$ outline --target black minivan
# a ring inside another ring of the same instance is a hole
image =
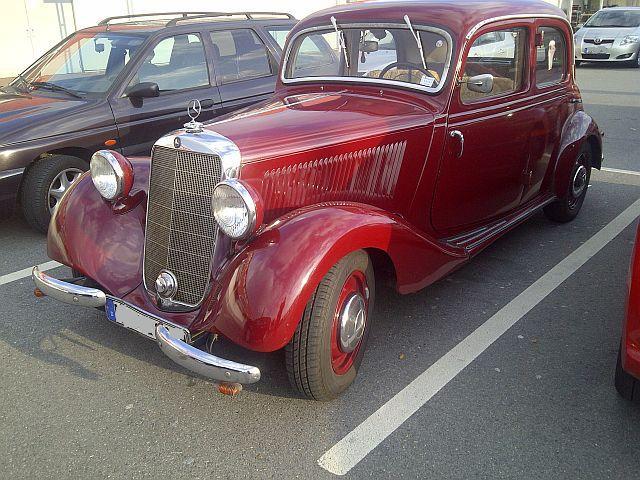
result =
[[[88,161],[94,152],[103,148],[119,149],[124,155],[146,155],[160,136],[183,125],[188,120],[187,107],[191,100],[198,99],[203,107],[198,121],[205,121],[269,97],[274,91],[278,66],[287,34],[297,21],[289,14],[256,12],[239,13],[180,12],[106,18],[97,26],[78,31],[59,43],[0,91],[0,203],[18,201],[28,224],[46,233],[51,214],[69,185],[88,168]]]

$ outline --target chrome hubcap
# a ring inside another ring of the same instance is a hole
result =
[[[572,194],[574,198],[578,198],[582,194],[585,189],[587,185],[587,170],[584,165],[580,165],[577,169],[574,175],[572,182]]]
[[[71,185],[71,184],[75,182],[83,172],[76,168],[70,168],[62,171],[56,176],[50,185],[48,192],[48,203],[49,211],[52,215],[57,208],[61,199]]]
[[[340,335],[340,348],[345,353],[349,353],[355,350],[361,339],[365,330],[366,318],[366,304],[364,298],[359,294],[355,293],[349,297],[345,303],[339,318],[340,324],[339,337]]]

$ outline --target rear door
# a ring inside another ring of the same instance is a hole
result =
[[[219,88],[224,113],[232,111],[252,104],[270,97],[275,89],[276,75],[278,70],[276,59],[263,40],[252,28],[231,28],[212,31],[208,33],[212,48],[212,52],[216,81]]]
[[[203,121],[214,117],[221,104],[220,95],[207,61],[202,32],[189,33],[170,35],[159,39],[144,53],[132,70],[131,74],[110,102],[118,128],[121,148],[126,155],[148,154],[152,146],[159,137],[171,131],[182,127],[188,120],[187,107],[190,100],[199,99],[202,105],[202,112],[198,120]],[[161,94],[156,98],[131,99],[123,95],[126,88],[144,82],[153,82],[158,84]]]

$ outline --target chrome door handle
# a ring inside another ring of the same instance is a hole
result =
[[[458,130],[454,130],[450,132],[450,137],[459,139],[460,144],[460,148],[457,154],[457,158],[461,158],[463,154],[464,150],[464,135]]]

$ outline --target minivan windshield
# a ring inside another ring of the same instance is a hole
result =
[[[285,69],[285,79],[295,80],[330,79],[381,83],[379,82],[402,84],[433,92],[439,91],[445,80],[451,53],[451,45],[445,33],[437,30],[419,28],[415,30],[421,44],[421,49],[414,35],[408,28],[367,27],[352,28],[347,26],[338,29],[330,27],[300,35],[293,42]]]
[[[42,57],[12,82],[9,87],[19,91],[45,90],[75,97],[97,96],[105,93],[145,40],[146,36],[112,32],[102,32],[98,33],[78,32]]]
[[[587,28],[591,27],[608,28],[632,28],[640,26],[640,10],[601,10],[589,19],[589,21],[583,26]]]

